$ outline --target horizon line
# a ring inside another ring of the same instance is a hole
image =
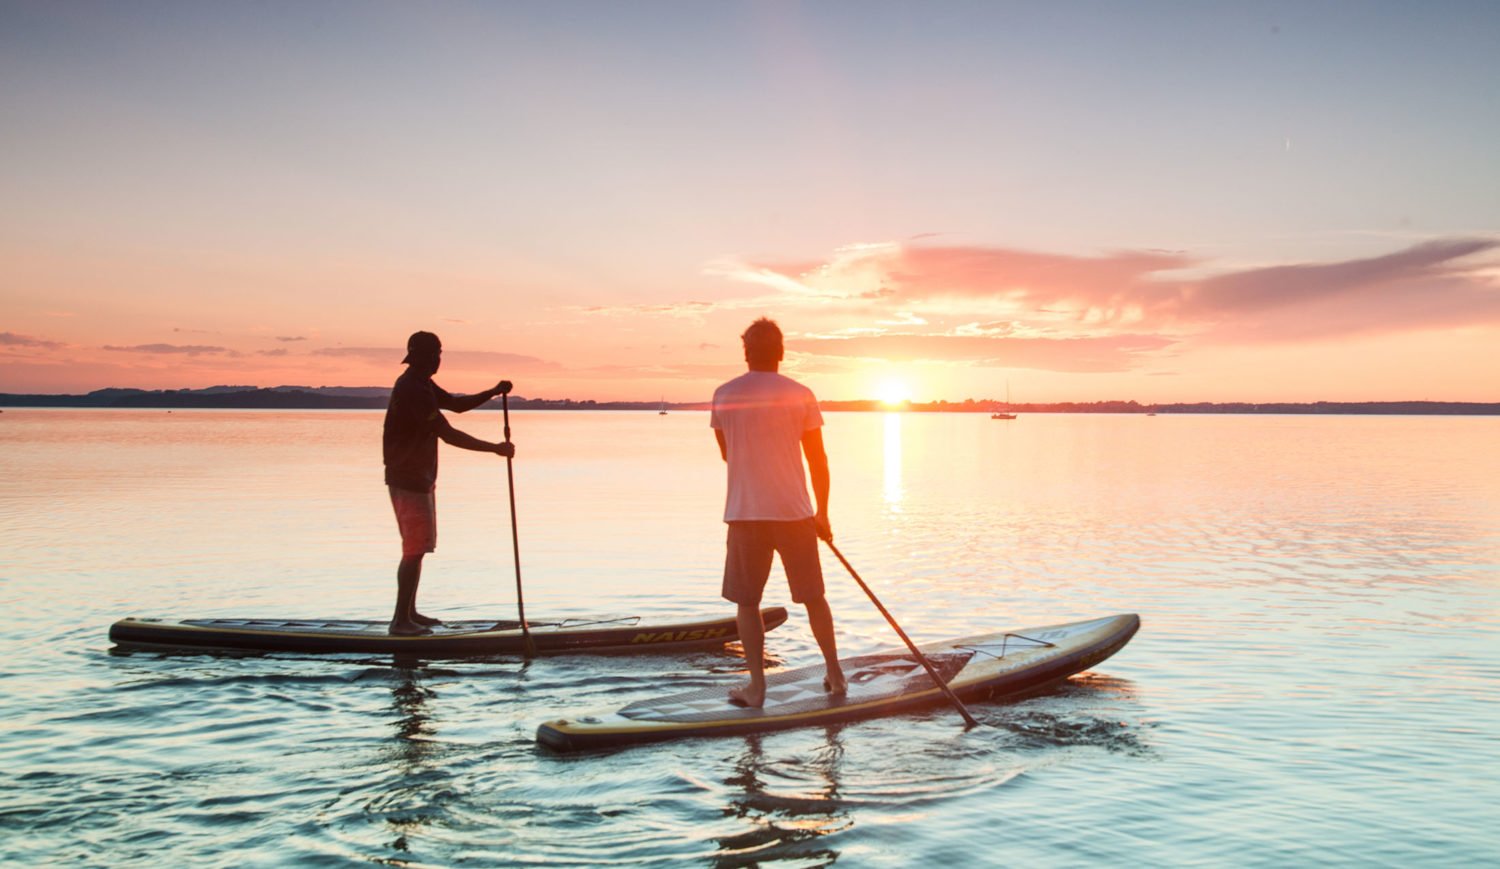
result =
[[[1076,400],[1012,402],[999,399],[969,397],[962,399],[906,399],[896,402],[875,398],[819,398],[819,405],[867,405],[876,409],[895,410],[938,406],[961,408],[968,406],[985,410],[1010,409],[1038,411],[1043,408],[1063,406],[1135,406],[1143,409],[1215,405],[1222,406],[1259,407],[1263,406],[1376,405],[1500,406],[1500,401],[1430,399],[1426,398],[1389,399],[1322,399],[1297,401],[1199,400],[1143,401],[1119,398]],[[333,400],[376,400],[388,396],[391,387],[365,386],[358,387],[281,385],[274,387],[225,384],[199,388],[149,389],[134,387],[105,387],[82,393],[38,393],[0,392],[0,403],[9,406],[39,406],[12,402],[25,399],[84,400],[102,393],[118,393],[120,398],[136,398],[176,396],[200,398],[207,401],[264,393],[290,395],[297,394]],[[707,409],[712,400],[667,401],[660,399],[583,399],[524,396],[512,393],[510,397],[515,402],[582,405],[623,405],[670,408],[681,410]],[[500,400],[496,398],[481,405],[480,410]]]

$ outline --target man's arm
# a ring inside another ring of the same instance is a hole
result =
[[[447,444],[467,450],[492,453],[508,457],[514,457],[514,444],[503,442],[494,443],[481,440],[454,428],[439,413],[434,422],[434,433]]]
[[[492,399],[497,395],[509,393],[512,387],[510,381],[500,381],[495,387],[472,395],[453,395],[443,391],[435,391],[439,406],[443,409],[458,413],[462,413],[480,406]]]
[[[721,429],[715,429],[714,432],[721,454],[722,459],[727,463],[727,442]]]
[[[830,476],[828,462],[820,427],[806,431],[801,440],[803,451],[807,461],[810,479],[816,503],[816,513],[815,520],[820,538],[832,542],[832,533],[828,513],[828,505],[830,489]]]

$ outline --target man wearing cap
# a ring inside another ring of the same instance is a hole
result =
[[[394,636],[426,635],[441,621],[418,613],[415,605],[424,554],[436,550],[435,489],[439,439],[457,447],[509,457],[515,455],[512,443],[483,441],[451,427],[440,411],[465,412],[511,390],[513,384],[503,380],[489,390],[469,396],[452,395],[431,381],[441,362],[441,342],[436,334],[420,330],[409,337],[404,363],[410,367],[395,381],[384,422],[383,439],[385,477],[402,539],[402,555],[397,574],[398,587],[395,608],[388,632]]]

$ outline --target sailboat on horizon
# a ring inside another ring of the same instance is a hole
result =
[[[1000,412],[992,413],[991,420],[1014,420],[1018,418],[1015,414],[1010,412],[1011,408],[1010,387],[1009,381],[1007,379],[1007,387],[1005,408],[1005,412]]]

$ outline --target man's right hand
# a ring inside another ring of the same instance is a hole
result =
[[[513,458],[515,453],[514,444],[509,442],[494,443],[494,452],[498,455],[508,458]]]
[[[815,529],[818,537],[832,544],[833,538],[830,521],[827,513],[821,512],[814,516]]]

